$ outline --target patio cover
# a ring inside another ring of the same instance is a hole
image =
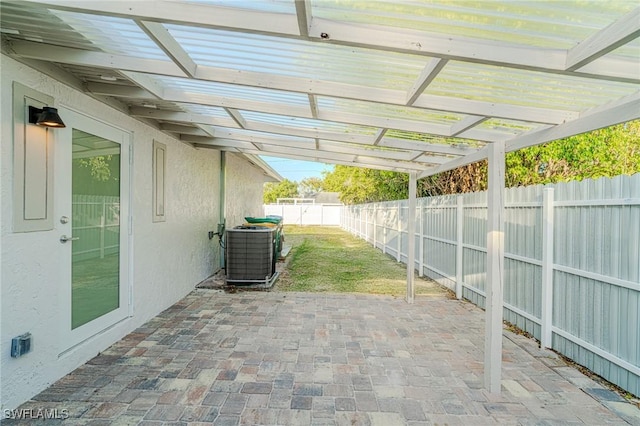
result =
[[[97,98],[198,148],[213,148],[252,156],[265,155],[406,172],[411,176],[410,204],[415,205],[416,179],[489,157],[488,274],[486,384],[493,392],[500,390],[500,353],[502,298],[502,216],[505,152],[640,118],[640,9],[635,1],[354,1],[324,0],[58,1],[1,1],[2,52]],[[408,301],[413,298],[413,267],[408,268]],[[415,241],[409,238],[409,265],[413,265]],[[416,221],[411,217],[408,232],[412,236]]]

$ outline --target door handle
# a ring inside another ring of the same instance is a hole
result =
[[[63,234],[60,238],[60,242],[63,243],[67,243],[65,242],[78,240],[81,238],[79,237],[72,237],[64,235]]]

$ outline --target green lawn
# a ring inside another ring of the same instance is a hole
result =
[[[277,283],[277,288],[282,291],[333,292],[342,292],[380,294],[399,296],[404,296],[406,292],[406,267],[373,247],[369,244],[336,227],[304,226],[285,226],[285,244],[293,247],[288,256],[288,265]],[[445,295],[449,292],[432,281],[416,277],[415,286],[416,294]]]

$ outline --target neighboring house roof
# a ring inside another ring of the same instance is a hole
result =
[[[314,199],[316,204],[342,204],[339,198],[340,193],[336,192],[320,192],[308,197]]]

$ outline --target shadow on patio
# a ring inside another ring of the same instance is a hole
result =
[[[348,293],[250,292],[225,293],[219,290],[198,289],[19,408],[37,415],[39,409],[57,410],[58,417],[68,417],[64,424],[143,424],[358,425],[445,424],[449,425],[522,424],[640,424],[640,410],[568,365],[553,352],[540,350],[536,342],[504,329],[502,395],[492,395],[483,389],[484,312],[470,303],[453,299],[432,281],[421,280],[422,294],[413,305],[391,295],[369,295]],[[394,261],[338,229],[325,231],[290,229],[290,240],[298,247],[308,237],[306,257],[301,249],[279,287],[291,289],[296,280],[305,282],[296,272],[296,261],[301,262],[317,290],[327,284],[317,277],[323,273],[327,282],[344,276],[339,267],[319,267],[336,257],[349,260],[344,267],[363,271],[357,284],[360,291],[383,277],[387,282],[376,290],[397,295],[402,291],[403,269]]]

